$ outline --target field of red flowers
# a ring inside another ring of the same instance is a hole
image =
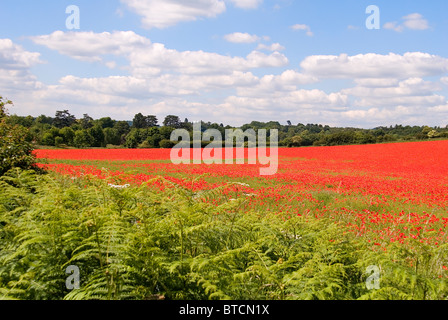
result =
[[[186,187],[199,196],[203,190],[210,190],[234,182],[240,182],[229,186],[224,190],[228,200],[240,197],[246,198],[243,210],[269,211],[287,216],[302,215],[324,216],[345,223],[354,232],[368,241],[384,248],[392,242],[404,243],[408,239],[416,239],[420,242],[437,246],[448,242],[447,226],[448,222],[448,141],[429,141],[404,143],[327,147],[297,148],[279,148],[278,174],[270,176],[259,176],[260,165],[217,164],[211,165],[173,165],[170,160],[170,150],[163,149],[59,150],[35,150],[42,165],[55,172],[75,177],[89,175],[108,180],[115,185],[138,184],[160,176]],[[219,204],[220,199],[204,198],[208,202]]]

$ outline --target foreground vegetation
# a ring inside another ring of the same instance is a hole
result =
[[[448,256],[447,244],[436,247],[423,244],[416,239],[407,239],[405,244],[392,244],[385,250],[377,250],[363,237],[357,237],[334,221],[309,215],[287,217],[282,214],[265,213],[262,209],[244,213],[238,208],[246,201],[244,195],[236,199],[229,199],[219,188],[198,194],[161,178],[154,179],[137,186],[115,184],[113,180],[102,180],[95,177],[72,178],[55,174],[38,175],[33,171],[14,169],[0,179],[0,298],[6,299],[248,299],[448,299],[448,291],[445,266]],[[69,291],[66,286],[66,270],[71,264],[80,268],[80,288]],[[369,290],[366,283],[371,265],[378,266],[380,273],[379,289]],[[220,199],[218,207],[203,199]]]

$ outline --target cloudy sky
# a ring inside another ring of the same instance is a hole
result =
[[[403,0],[386,1],[340,0],[72,0],[1,0],[0,8],[0,94],[15,102],[9,113],[37,116],[41,114],[53,116],[57,110],[67,109],[79,118],[86,113],[95,118],[109,116],[118,120],[131,120],[136,113],[156,115],[160,121],[170,113],[194,121],[202,120],[240,126],[253,120],[322,124],[371,128],[376,126],[400,124],[442,126],[448,125],[448,0],[419,1]],[[373,3],[380,10],[377,15],[366,8]],[[79,26],[76,12],[70,5],[79,7]],[[376,24],[380,29],[367,28]]]

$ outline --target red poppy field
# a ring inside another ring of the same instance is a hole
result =
[[[247,198],[240,210],[269,212],[289,217],[295,215],[312,215],[316,217],[327,217],[347,225],[350,230],[373,245],[386,249],[390,243],[404,243],[408,238],[433,246],[439,246],[448,243],[447,225],[448,221],[448,141],[431,141],[389,144],[302,148],[279,148],[278,172],[271,176],[259,176],[259,165],[240,164],[200,165],[173,165],[170,160],[170,150],[165,149],[61,150],[35,150],[42,165],[54,172],[75,177],[88,175],[107,180],[114,185],[139,184],[159,176],[190,189],[200,195],[201,191],[213,189],[221,185],[228,200],[243,196]],[[218,205],[221,199],[205,198],[202,200]],[[240,182],[226,187],[229,182]]]
[[[448,141],[433,141],[387,144],[278,149],[278,159],[269,153],[270,162],[259,161],[252,165],[253,149],[245,149],[244,164],[176,164],[172,162],[170,149],[94,149],[34,150],[40,166],[46,170],[11,170],[0,181],[0,274],[0,298],[32,300],[38,299],[117,300],[375,300],[448,300],[448,159]],[[78,289],[67,284],[67,266],[79,270]],[[261,167],[278,167],[274,175],[261,175]],[[234,159],[243,158],[236,152]]]

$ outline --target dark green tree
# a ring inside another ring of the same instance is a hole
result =
[[[118,132],[120,136],[124,134],[124,135],[128,134],[131,128],[130,127],[129,123],[126,121],[117,121],[114,125],[114,130],[115,128]]]
[[[55,115],[55,119],[53,121],[53,125],[57,127],[58,128],[69,127],[76,122],[76,118],[75,116],[70,114],[68,110],[63,110],[65,111],[57,111]]]
[[[87,148],[92,146],[94,142],[94,140],[92,136],[85,130],[79,130],[75,132],[75,135],[73,143],[76,148]]]
[[[116,122],[109,117],[103,117],[98,120],[99,125],[104,129],[107,128],[113,128]]]
[[[181,128],[182,126],[181,122],[179,117],[174,115],[167,115],[163,123],[163,125],[167,127],[171,127],[177,129]]]
[[[133,128],[139,129],[148,127],[146,125],[146,117],[141,113],[139,113],[135,115],[133,121]]]
[[[75,134],[74,130],[70,127],[64,127],[59,132],[63,139],[65,144],[69,145],[73,145],[73,142]]]
[[[93,127],[93,118],[88,115],[89,114],[84,114],[82,119],[80,119],[80,123],[82,128],[84,129],[88,129],[92,127]]]
[[[104,141],[106,146],[109,145],[120,145],[121,141],[121,136],[116,128],[106,128],[102,131],[104,131]]]
[[[105,136],[103,130],[101,126],[97,124],[98,125],[95,125],[91,128],[87,130],[88,134],[93,138],[93,142],[91,146],[94,147],[104,147],[105,145]]]

